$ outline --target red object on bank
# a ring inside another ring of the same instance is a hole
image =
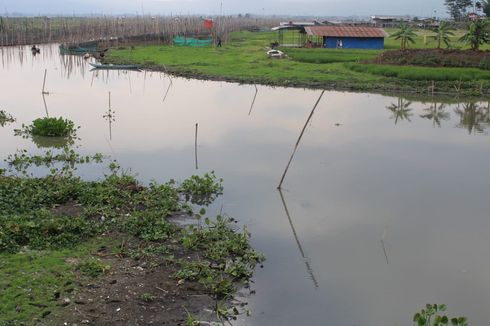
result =
[[[204,22],[204,28],[208,29],[212,29],[214,25],[214,23],[212,19],[205,19]]]

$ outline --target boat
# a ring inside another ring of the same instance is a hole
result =
[[[83,55],[87,53],[93,53],[98,51],[97,47],[98,45],[99,44],[95,41],[91,41],[93,42],[87,42],[75,44],[60,44],[59,49],[61,54],[74,54]]]
[[[124,65],[122,64],[103,64],[89,63],[93,68],[97,69],[116,70],[137,70],[141,68],[141,65],[133,64]]]

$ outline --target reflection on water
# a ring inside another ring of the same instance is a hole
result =
[[[397,103],[393,103],[388,106],[387,109],[392,112],[392,113],[391,119],[395,120],[394,121],[395,125],[400,121],[407,120],[405,121],[411,122],[410,118],[413,116],[412,110],[410,107],[412,104],[412,102],[407,100],[403,98],[397,98]]]
[[[490,125],[490,111],[489,107],[483,107],[476,103],[465,103],[458,107],[454,110],[459,119],[458,127],[461,128],[467,129],[469,134],[476,133],[484,133]]]
[[[326,92],[305,132],[279,197],[276,188],[288,159],[315,101],[321,92],[312,90],[257,87],[254,94],[253,86],[172,78],[160,73],[101,71],[90,72],[87,62],[77,57],[61,57],[50,46],[41,48],[41,54],[33,57],[28,48],[1,48],[0,96],[0,108],[4,108],[18,120],[0,129],[0,154],[3,158],[19,149],[27,149],[34,153],[41,151],[32,141],[14,136],[13,130],[47,114],[55,117],[62,116],[82,127],[77,133],[82,154],[101,152],[114,158],[125,168],[130,168],[145,182],[185,178],[196,173],[196,152],[198,148],[200,172],[213,171],[225,180],[225,194],[208,212],[228,214],[249,226],[254,246],[268,257],[264,269],[258,269],[254,278],[256,294],[249,299],[252,316],[237,322],[246,325],[352,325],[375,326],[412,325],[411,316],[427,303],[446,303],[451,315],[467,315],[471,325],[487,325],[490,315],[487,305],[490,300],[490,256],[489,181],[490,151],[488,103],[441,103],[434,99],[423,102],[379,95]],[[45,69],[48,69],[47,87],[51,94],[42,102],[39,95]],[[98,178],[103,171],[88,166],[78,171],[86,178]],[[108,107],[108,92],[112,101]]]
[[[445,111],[446,104],[442,103],[437,103],[437,101],[429,105],[431,106],[425,109],[424,110],[424,114],[420,115],[420,117],[428,120],[432,121],[433,125],[433,127],[441,127],[441,122],[444,121],[450,120],[450,113]]]

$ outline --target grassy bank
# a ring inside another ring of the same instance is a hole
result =
[[[143,187],[134,177],[118,172],[118,164],[111,162],[111,172],[99,181],[85,181],[71,174],[77,165],[100,162],[101,156],[82,157],[75,153],[70,156],[43,155],[31,156],[24,152],[10,156],[7,160],[13,172],[0,171],[0,298],[0,325],[21,325],[104,324],[118,311],[118,321],[164,324],[184,323],[199,317],[204,308],[212,309],[219,318],[230,318],[241,309],[229,304],[229,299],[251,276],[256,264],[264,258],[249,246],[249,232],[235,227],[232,219],[221,216],[209,220],[204,207],[194,214],[191,207],[202,207],[212,202],[223,190],[222,181],[211,174],[193,177],[180,183],[173,181]],[[40,178],[28,176],[32,168],[50,170],[50,175]],[[177,222],[184,218],[191,219],[189,226],[180,226]],[[163,304],[167,309],[164,313],[155,313]]]
[[[143,64],[145,68],[164,71],[186,77],[232,81],[244,83],[254,83],[281,86],[289,86],[376,92],[427,92],[427,86],[436,80],[435,93],[456,93],[455,80],[460,81],[458,77],[468,73],[465,69],[459,70],[443,69],[447,71],[429,69],[417,72],[417,79],[404,79],[402,75],[372,73],[369,69],[361,68],[361,61],[374,58],[381,51],[363,50],[308,49],[284,49],[289,58],[284,60],[268,59],[265,53],[266,47],[275,39],[276,33],[262,33],[240,32],[232,34],[232,40],[220,48],[197,48],[170,46],[149,46],[111,50],[106,61],[113,63],[134,63]],[[489,71],[478,72],[477,79],[464,78],[457,88],[460,95],[488,96],[490,92]],[[455,77],[448,79],[447,74]],[[390,43],[386,46],[396,46]]]

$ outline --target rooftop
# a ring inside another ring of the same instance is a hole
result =
[[[306,26],[305,30],[307,34],[313,36],[336,37],[355,37],[372,38],[387,37],[388,35],[384,30],[380,28],[368,27],[346,26]]]

